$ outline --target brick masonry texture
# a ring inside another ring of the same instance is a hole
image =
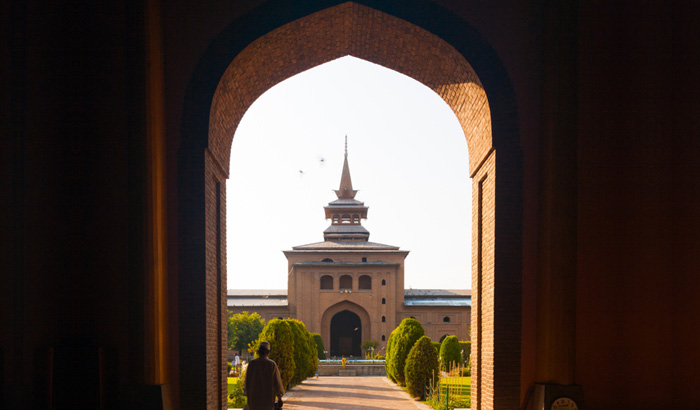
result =
[[[276,84],[296,74],[340,57],[351,55],[402,73],[426,85],[442,97],[455,113],[469,142],[470,168],[472,175],[491,147],[491,121],[488,102],[481,84],[473,69],[460,53],[449,44],[433,34],[403,20],[355,3],[343,3],[287,24],[254,41],[234,59],[219,82],[210,112],[209,149],[223,166],[228,169],[231,141],[242,116],[254,101],[263,93]]]

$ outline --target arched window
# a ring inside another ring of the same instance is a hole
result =
[[[358,288],[362,290],[368,290],[372,289],[372,281],[370,276],[366,275],[363,275],[359,277]]]
[[[333,261],[332,259],[328,258],[324,258],[322,261],[322,262],[327,263],[332,263]]]
[[[447,334],[443,335],[439,340],[439,344],[440,342],[441,344],[448,335]]]
[[[338,224],[339,220],[339,218],[336,214],[335,216],[334,214],[332,222],[334,224]]]
[[[385,341],[385,335],[382,335],[382,341]]]
[[[359,216],[355,214],[354,216],[353,214],[353,224],[359,224]]]
[[[414,316],[410,316],[411,319],[415,319],[415,317]]]
[[[352,277],[348,275],[344,275],[340,277],[339,283],[340,289],[352,289]]]
[[[382,304],[386,304],[386,299],[384,298],[382,298]]]
[[[382,316],[382,322],[386,322],[386,317],[384,316]]]
[[[383,278],[381,283],[383,287],[384,286],[386,285],[386,280],[384,279]]]
[[[333,288],[333,277],[329,275],[325,275],[321,277],[320,284],[320,289],[328,290],[332,290]]]
[[[450,322],[450,317],[448,316],[446,316],[443,318],[443,322],[448,323]]]
[[[341,219],[341,223],[343,224],[347,224],[351,223],[351,219],[350,215],[342,215]]]

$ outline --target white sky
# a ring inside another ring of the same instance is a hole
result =
[[[471,260],[471,182],[468,176],[468,157],[466,140],[455,115],[439,96],[419,82],[389,69],[351,57],[345,57],[306,71],[276,85],[256,100],[245,114],[236,132],[232,145],[230,178],[227,182],[227,206],[228,288],[247,289],[287,289],[287,263],[282,251],[300,245],[323,241],[323,232],[331,223],[325,219],[323,207],[336,198],[333,190],[339,187],[344,151],[344,136],[348,136],[349,165],[354,189],[359,190],[356,198],[369,206],[368,217],[362,224],[370,231],[370,241],[398,246],[411,251],[405,262],[405,288],[468,289]]]

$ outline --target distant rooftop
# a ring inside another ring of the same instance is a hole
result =
[[[454,298],[438,297],[416,297],[414,298],[405,298],[404,302],[404,306],[471,306],[471,298],[469,297]]]
[[[227,289],[227,307],[268,306],[288,306],[287,290],[253,289]]]
[[[404,301],[404,306],[471,306],[471,290],[467,289],[454,290],[434,289],[406,289],[404,292],[405,296]]]
[[[287,298],[264,298],[260,297],[240,298],[233,298],[229,297],[227,300],[227,307],[242,307],[269,306],[288,306],[288,302]]]
[[[287,289],[228,289],[227,294],[229,297],[234,296],[239,296],[237,297],[246,296],[287,296]]]
[[[405,296],[452,296],[456,297],[463,296],[471,296],[471,289],[405,289]]]
[[[471,306],[471,290],[467,289],[454,290],[438,289],[406,289],[404,292],[405,296],[404,303],[405,306]],[[232,307],[265,306],[288,306],[287,290],[275,289],[276,290],[264,289],[229,289],[227,292],[227,306]]]

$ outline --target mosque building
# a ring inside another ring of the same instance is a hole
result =
[[[323,233],[323,242],[296,246],[284,253],[288,261],[288,290],[228,290],[227,306],[230,312],[239,313],[243,311],[256,312],[267,320],[278,318],[295,318],[304,322],[309,331],[321,334],[327,352],[332,356],[361,356],[362,341],[367,340],[377,341],[379,355],[385,350],[389,335],[404,318],[413,317],[422,324],[426,334],[434,341],[440,341],[448,335],[455,335],[461,340],[470,340],[471,290],[404,289],[404,273],[405,259],[409,252],[398,247],[369,241],[370,232],[360,222],[367,217],[368,207],[355,198],[357,191],[353,189],[349,167],[346,142],[345,156],[339,189],[335,191],[337,198],[324,207],[326,219],[331,220],[331,224]]]

